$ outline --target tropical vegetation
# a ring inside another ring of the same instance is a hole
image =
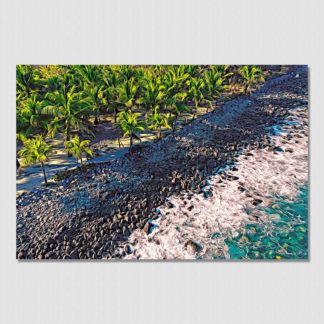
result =
[[[233,92],[233,82],[240,87],[242,93],[250,93],[264,81],[264,73],[261,68],[254,66],[235,66],[217,65],[213,66],[185,65],[81,65],[18,65],[16,69],[16,88],[17,142],[21,150],[19,154],[29,163],[38,162],[44,167],[44,163],[49,157],[49,150],[45,140],[50,137],[61,136],[65,143],[66,151],[81,160],[81,170],[83,170],[82,153],[90,155],[90,141],[96,134],[96,126],[109,118],[117,130],[119,145],[121,137],[127,137],[131,148],[135,141],[141,140],[141,134],[145,131],[154,133],[158,141],[164,134],[173,132],[186,121],[194,120],[202,107],[206,113],[213,110],[218,99],[224,98]]]
[[[80,161],[81,172],[83,173],[84,169],[83,162],[83,154],[85,154],[87,158],[88,157],[92,157],[93,153],[91,149],[89,148],[90,140],[81,140],[79,136],[75,135],[73,138],[64,142],[64,145],[68,153],[72,154],[75,159],[80,160]]]
[[[42,135],[38,135],[34,138],[28,139],[23,140],[23,147],[19,152],[19,156],[23,158],[24,165],[28,165],[36,162],[40,163],[41,168],[43,173],[45,184],[46,185],[48,184],[44,165],[47,160],[48,162],[49,156],[49,154],[52,149],[52,147],[45,142],[47,141],[44,140]]]

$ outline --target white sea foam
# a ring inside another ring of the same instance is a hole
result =
[[[159,225],[149,236],[141,230],[136,230],[130,237],[128,243],[134,247],[134,253],[127,256],[127,259],[137,258],[144,259],[193,259],[199,257],[206,259],[219,256],[230,258],[224,240],[238,235],[246,223],[255,222],[254,214],[258,209],[252,204],[255,198],[263,199],[261,206],[267,206],[275,194],[292,198],[296,195],[298,187],[307,181],[308,169],[308,148],[307,125],[304,125],[302,135],[296,128],[295,122],[282,127],[283,132],[272,137],[274,144],[282,149],[282,153],[267,149],[257,149],[252,151],[252,156],[241,154],[236,165],[238,169],[237,171],[229,171],[229,167],[225,170],[228,174],[238,176],[238,180],[223,179],[220,170],[209,179],[208,188],[214,195],[205,199],[203,194],[194,194],[190,192],[184,192],[179,195],[170,197],[170,201],[174,204],[174,208],[168,209],[163,206],[159,207],[162,216],[159,220]],[[293,136],[293,140],[289,141],[285,138],[286,132],[299,134],[297,138]],[[297,118],[298,109],[293,112],[295,121],[302,125],[302,121]]]

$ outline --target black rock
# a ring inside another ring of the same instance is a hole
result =
[[[194,206],[192,205],[188,207],[188,211],[190,211],[194,209]]]
[[[73,250],[70,254],[70,258],[73,259],[79,259],[79,255],[77,250]]]
[[[125,247],[125,249],[124,249],[127,254],[132,254],[134,252],[134,248],[129,244],[128,243]]]
[[[261,199],[254,199],[252,203],[255,207],[256,206],[262,203],[264,201]]]
[[[167,201],[166,206],[168,208],[172,208],[175,206],[169,201]]]

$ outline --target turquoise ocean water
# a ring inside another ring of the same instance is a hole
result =
[[[259,222],[248,224],[241,234],[232,239],[226,239],[225,242],[228,246],[231,259],[308,259],[308,185],[304,184],[300,189],[295,199],[291,200],[281,196],[274,196],[271,206],[259,211],[267,214],[269,219],[265,221],[264,217],[260,217]]]

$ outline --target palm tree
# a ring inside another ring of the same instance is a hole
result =
[[[136,103],[140,104],[142,100],[137,98],[139,90],[139,86],[136,83],[135,79],[133,77],[131,78],[126,80],[119,84],[116,89],[117,93],[117,102],[122,105],[132,110]]]
[[[34,92],[34,87],[38,84],[35,80],[35,72],[32,66],[28,65],[17,65],[16,68],[16,76],[17,96],[18,98],[26,96],[28,97],[33,90]]]
[[[204,100],[204,95],[203,91],[204,87],[204,81],[200,78],[191,78],[189,82],[189,98],[194,101],[195,105],[194,111],[193,115],[192,120],[194,120],[196,115],[199,104],[201,104]]]
[[[64,141],[64,145],[68,153],[72,154],[75,159],[79,160],[80,158],[80,165],[82,174],[83,172],[83,158],[82,156],[84,152],[87,156],[93,156],[93,152],[92,151],[88,146],[90,144],[90,140],[80,140],[79,136],[77,135],[70,140]]]
[[[128,65],[122,65],[117,67],[118,71],[121,81],[126,81],[132,79],[134,79],[136,75],[136,70],[134,66]]]
[[[189,74],[185,72],[185,70],[183,66],[173,66],[169,67],[168,72],[162,76],[163,83],[165,87],[167,94],[167,95],[170,99],[172,97],[179,92],[183,92],[185,87],[186,88],[189,76]]]
[[[186,72],[187,73],[191,76],[189,77],[194,77],[198,76],[201,70],[201,66],[195,65],[184,65],[184,68]]]
[[[251,88],[259,83],[265,82],[264,75],[263,71],[255,66],[249,66],[245,65],[239,69],[239,72],[243,78],[244,88],[244,92],[247,93],[251,93],[252,89]]]
[[[175,74],[172,70],[169,70],[169,71],[161,76],[163,84],[165,87],[167,94],[168,97],[172,97],[175,93],[177,93],[179,82]]]
[[[87,119],[90,113],[93,103],[90,97],[83,97],[83,92],[75,92],[75,86],[68,90],[64,85],[60,90],[53,93],[49,93],[45,96],[48,100],[47,105],[42,112],[51,115],[54,117],[48,128],[49,135],[53,137],[57,130],[62,130],[66,140],[70,140],[70,135],[72,130],[78,131],[82,130],[90,134],[92,134],[88,127]]]
[[[170,115],[168,114],[161,114],[158,112],[158,108],[157,106],[154,110],[153,114],[149,115],[148,116],[147,118],[149,123],[151,123],[151,126],[150,124],[149,129],[153,130],[157,130],[157,137],[158,139],[162,139],[162,127],[164,127],[168,129],[171,129],[171,126],[169,124]]]
[[[95,114],[95,118],[94,123],[96,125],[98,125],[100,121],[100,110],[101,104],[103,100],[104,87],[99,85],[95,86],[86,86],[85,89],[90,98],[92,98],[93,106],[92,108]]]
[[[203,76],[204,78],[204,85],[203,92],[205,101],[209,103],[211,110],[213,109],[213,102],[218,96],[220,92],[224,89],[222,73],[220,72],[215,68],[211,68],[211,69],[206,71]],[[206,111],[208,114],[209,109],[208,105],[207,107],[207,111]]]
[[[213,65],[208,68],[215,73],[219,73],[223,79],[225,79],[234,74],[232,73],[234,72],[229,71],[229,66],[227,65]]]
[[[110,70],[106,69],[108,70],[104,70],[103,74],[104,74],[103,80],[105,89],[103,91],[103,103],[107,106],[107,110],[112,112],[113,113],[114,123],[117,123],[117,116],[119,112],[119,108],[121,105],[118,101],[118,96],[117,87],[119,86],[120,82],[115,71]]]
[[[130,141],[130,152],[133,145],[133,141],[136,140],[140,140],[140,138],[137,134],[137,132],[139,132],[144,131],[145,127],[144,123],[140,121],[138,121],[138,117],[142,116],[141,115],[140,113],[133,113],[133,112],[129,110],[129,111],[126,110],[119,113],[118,116],[117,122],[120,128],[123,133],[123,137],[129,137]]]
[[[146,78],[143,82],[143,103],[146,109],[150,111],[154,111],[157,108],[162,104],[166,94],[165,91],[165,86],[161,83],[161,79],[157,77],[153,78],[151,74],[147,74]]]
[[[184,65],[172,65],[171,68],[170,72],[174,74],[175,80],[180,81],[186,81],[188,78],[189,80],[190,75],[187,71],[188,68]],[[189,72],[192,72],[192,70],[193,69],[189,68]]]
[[[24,164],[27,165],[37,162],[39,162],[41,166],[46,186],[48,185],[45,170],[44,163],[48,160],[48,156],[52,148],[51,146],[46,143],[42,136],[43,135],[38,135],[34,138],[30,139],[26,139],[24,142],[23,147],[19,152],[19,156],[23,158],[24,160]]]
[[[100,106],[102,101],[103,93],[103,86],[99,83],[101,83],[102,77],[99,67],[94,65],[77,65],[75,68],[77,72],[81,78],[81,88],[86,91],[88,95],[93,101],[93,109],[95,113],[95,119],[94,124],[97,125],[100,119]]]
[[[100,69],[99,66],[91,65],[76,65],[74,68],[81,78],[81,82],[94,85],[100,81],[100,77],[101,77],[100,73]]]
[[[22,102],[22,106],[20,112],[28,119],[31,126],[39,126],[42,115],[42,110],[44,107],[45,103],[44,101],[39,99],[37,95],[38,94],[32,93],[29,98]]]
[[[173,109],[171,111],[174,116],[174,118],[172,127],[172,131],[173,133],[176,129],[176,124],[179,118],[182,114],[186,112],[190,112],[190,108],[188,106],[185,102],[185,101],[187,97],[187,93],[183,92],[184,93],[178,93],[173,96],[169,101],[170,104]]]
[[[59,89],[61,85],[61,81],[59,77],[60,76],[55,75],[53,76],[52,76],[47,79],[46,80],[45,87],[48,92],[53,92],[59,90]]]

